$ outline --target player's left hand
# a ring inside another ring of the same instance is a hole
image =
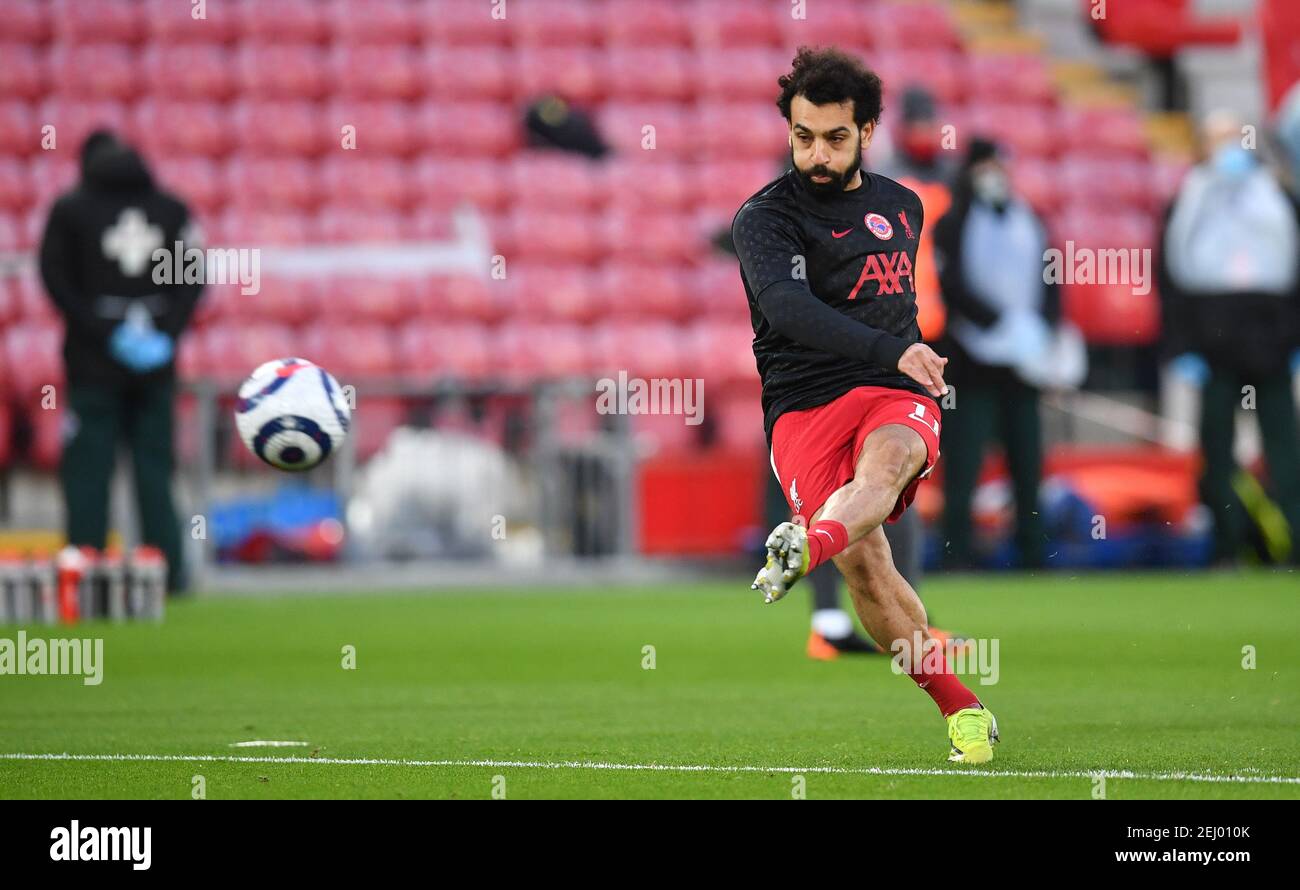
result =
[[[931,396],[939,397],[947,394],[948,389],[943,379],[943,368],[949,362],[948,358],[940,356],[925,343],[916,343],[909,347],[903,354],[898,363],[898,370],[924,386]]]

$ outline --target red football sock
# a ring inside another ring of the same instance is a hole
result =
[[[963,684],[956,674],[949,671],[943,646],[935,642],[935,650],[923,645],[923,655],[919,664],[902,663],[906,672],[933,699],[945,718],[963,708],[982,707],[976,695]]]
[[[849,544],[847,529],[843,524],[835,520],[823,519],[813,524],[808,530],[808,545],[810,557],[809,572],[846,548]]]

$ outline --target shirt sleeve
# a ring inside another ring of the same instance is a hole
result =
[[[858,321],[836,310],[813,294],[805,279],[794,277],[795,258],[803,254],[803,248],[790,222],[771,210],[751,205],[741,209],[733,223],[733,238],[743,273],[764,317],[776,332],[802,345],[841,357],[863,361],[895,371],[903,353],[914,343]]]

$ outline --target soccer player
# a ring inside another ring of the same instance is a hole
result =
[[[924,214],[916,194],[890,179],[861,170],[861,154],[869,145],[881,113],[881,79],[839,50],[800,48],[790,73],[779,78],[778,107],[787,121],[794,168],[745,201],[731,227],[749,303],[772,466],[796,520],[779,524],[766,541],[768,561],[752,585],[774,603],[814,568],[831,559],[847,579],[856,611],[872,638],[894,651],[900,664],[933,699],[947,721],[953,762],[989,762],[998,734],[993,716],[948,667],[942,646],[930,633],[921,600],[896,569],[882,525],[901,516],[939,456],[940,410],[934,399],[947,393],[942,373],[946,361],[919,340],[913,269]]]

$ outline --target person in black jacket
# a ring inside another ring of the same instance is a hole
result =
[[[196,283],[155,284],[155,267],[170,262],[173,251],[197,246],[185,204],[157,187],[139,154],[108,131],[92,132],[81,149],[81,182],[54,202],[40,246],[40,271],[48,293],[65,321],[66,414],[60,475],[65,501],[68,544],[104,548],[107,536],[109,487],[118,444],[123,441],[130,448],[142,542],[159,547],[167,558],[169,590],[181,590],[184,580],[180,533],[171,495],[175,344],[190,320],[203,285]]]
[[[1044,539],[1037,500],[1043,467],[1038,387],[1024,380],[1017,366],[1050,348],[1053,328],[1060,322],[1060,287],[1044,281],[1044,254],[1047,244],[1043,226],[1029,206],[1014,196],[997,144],[976,138],[954,186],[952,206],[935,226],[933,243],[942,297],[947,310],[945,332],[937,350],[949,358],[946,376],[955,392],[951,407],[945,405],[944,521],[945,566],[965,569],[975,563],[972,547],[972,500],[988,440],[996,435],[1004,445],[1016,509],[1016,544],[1021,567],[1038,567],[1044,564]]]

